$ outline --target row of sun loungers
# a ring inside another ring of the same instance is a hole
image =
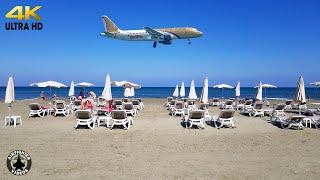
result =
[[[115,100],[111,108],[107,107],[100,107],[95,114],[93,111],[93,106],[85,110],[81,110],[81,105],[83,101],[75,99],[70,99],[70,104],[67,105],[64,100],[57,100],[53,102],[53,108],[47,108],[42,106],[38,103],[33,103],[29,104],[30,113],[29,111],[29,117],[33,117],[37,116],[42,117],[53,114],[55,116],[59,115],[68,116],[75,111],[76,122],[75,129],[80,125],[85,125],[92,129],[97,125],[105,124],[112,129],[115,125],[120,125],[124,127],[124,129],[129,129],[132,124],[133,126],[133,119],[138,113],[138,111],[144,108],[144,103],[143,105],[142,99],[136,99],[126,100],[126,98],[121,100]],[[85,99],[84,101],[90,101],[93,99]],[[112,124],[108,124],[110,120]],[[106,124],[105,121],[108,121]]]
[[[233,118],[235,110],[239,109],[239,114],[245,115],[257,117],[257,116],[262,117],[266,115],[270,116],[270,122],[273,124],[279,124],[281,128],[287,129],[288,128],[299,129],[303,129],[303,124],[316,127],[320,126],[320,116],[311,116],[307,117],[302,115],[286,116],[286,112],[288,109],[292,109],[296,108],[300,109],[306,108],[306,105],[296,105],[292,104],[292,101],[288,101],[275,105],[271,108],[272,107],[263,107],[267,105],[263,102],[257,102],[255,103],[251,100],[247,100],[242,104],[235,104],[233,99],[222,102],[218,99],[214,99],[210,104],[206,104],[200,103],[199,108],[197,108],[195,104],[195,100],[180,100],[169,97],[164,105],[169,108],[168,109],[171,115],[174,116],[179,115],[183,117],[183,122],[186,128],[190,128],[195,125],[203,129],[205,124],[213,123],[215,127],[220,128],[224,126],[229,127],[234,127]],[[222,110],[219,116],[210,116],[208,112],[209,105],[214,106],[219,106]]]
[[[76,128],[80,125],[85,125],[89,127],[90,129],[94,129],[95,125],[96,124],[100,125],[102,119],[100,117],[91,115],[93,114],[88,111],[84,110],[78,110],[75,112],[76,120],[76,124],[75,128]],[[110,115],[111,121],[110,129],[112,129],[115,127],[113,126],[119,125],[123,126],[126,130],[130,129],[130,126],[133,125],[133,117],[127,115],[127,113],[123,110],[113,110]],[[104,117],[103,120],[105,120]]]
[[[216,128],[227,127],[235,127],[234,123],[233,122],[234,112],[236,111],[227,109],[221,111],[220,115],[216,116],[210,116],[209,111],[208,113],[209,104],[207,103],[201,103],[198,108],[197,108],[195,104],[195,100],[191,100],[183,101],[175,100],[168,98],[165,104],[171,116],[175,116],[180,115],[182,118],[182,123],[185,124],[185,127],[188,128],[195,126],[202,128],[206,127],[205,126],[205,123],[209,124],[213,123]]]

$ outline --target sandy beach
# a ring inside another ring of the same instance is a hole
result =
[[[16,127],[4,126],[4,116],[8,114],[7,104],[0,103],[0,115],[1,119],[0,134],[0,160],[0,179],[9,179],[20,178],[11,174],[6,167],[6,158],[12,150],[23,150],[29,153],[32,159],[31,171],[21,178],[34,179],[73,179],[77,178],[86,179],[317,179],[320,175],[320,140],[318,136],[320,131],[316,129],[305,128],[301,130],[284,130],[267,122],[270,117],[251,117],[240,115],[236,112],[234,120],[237,129],[217,129],[207,125],[204,130],[200,129],[185,129],[180,125],[181,117],[171,117],[164,106],[165,99],[144,99],[145,108],[134,119],[134,124],[129,130],[117,129],[111,130],[105,127],[97,127],[93,130],[87,129],[74,129],[75,121],[74,114],[64,117],[47,116],[43,118],[28,118],[28,104],[32,102],[38,102],[42,105],[48,107],[48,101],[36,100],[29,100],[14,102],[11,114],[22,116],[23,124]],[[210,115],[218,114],[220,110],[216,107],[209,107]],[[275,104],[282,101],[272,100],[270,104]],[[315,101],[308,101],[308,108],[313,106],[309,104]]]

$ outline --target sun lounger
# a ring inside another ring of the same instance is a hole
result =
[[[220,103],[218,98],[213,98],[211,103],[209,104],[212,106],[220,106]]]
[[[115,106],[115,108],[119,109],[119,110],[123,109],[122,100],[114,100],[113,102]]]
[[[133,124],[133,118],[127,116],[126,112],[123,110],[115,110],[111,112],[112,121],[110,129],[111,128],[112,130],[114,126],[117,125],[121,125],[126,129],[128,130],[129,129],[131,124]]]
[[[320,116],[308,116],[304,118],[303,121],[304,122],[306,127],[308,127],[309,124],[311,126],[309,126],[311,129],[313,123],[316,129],[317,127],[317,129],[320,128]]]
[[[281,103],[276,105],[271,113],[272,116],[285,116],[286,115],[284,111],[284,110],[286,106],[286,104]]]
[[[73,102],[78,99],[74,96],[70,96],[69,100],[70,98],[70,105],[73,105]]]
[[[246,100],[244,104],[239,104],[237,105],[237,109],[241,109],[240,110],[244,108],[252,108],[252,106],[253,100]]]
[[[142,98],[137,98],[137,100],[138,100],[140,104],[138,105],[140,105],[140,109],[144,109],[145,108]]]
[[[29,113],[29,117],[34,117],[32,116],[38,115],[40,117],[44,117],[47,112],[48,114],[48,109],[44,107],[43,107],[38,103],[31,103],[30,105],[29,103],[29,108],[30,112]]]
[[[123,97],[122,102],[126,103],[130,101],[129,100],[128,98],[124,98]]]
[[[282,129],[287,129],[291,128],[296,129],[303,129],[303,125],[302,123],[304,118],[307,118],[304,116],[290,116],[292,117],[284,116],[277,116],[273,118],[272,119],[272,123],[275,124],[278,122],[281,125]]]
[[[296,103],[291,105],[292,107],[292,109],[302,110],[306,110],[307,108],[307,107],[306,103]]]
[[[200,103],[199,108],[199,110],[208,110],[209,106],[209,104],[207,103]]]
[[[136,99],[135,99],[131,101],[134,109],[136,109],[138,113],[138,110],[143,109],[142,108],[140,104],[140,101]]]
[[[167,97],[167,99],[165,103],[165,107],[171,106],[170,105],[170,103],[173,99],[173,97]]]
[[[136,110],[131,102],[127,102],[129,103],[123,103],[123,109],[126,113],[128,115],[136,116],[137,112],[137,110]]]
[[[175,103],[178,101],[176,100],[171,100],[169,106],[168,105],[168,110],[171,111],[172,109],[173,107],[174,109]]]
[[[259,116],[263,117],[264,116],[263,103],[261,102],[256,102],[253,107],[251,106],[246,106],[242,109],[241,109],[240,113],[243,114],[247,114],[251,117],[252,116]]]
[[[84,110],[78,110],[75,112],[76,120],[76,124],[75,128],[76,128],[80,125],[87,125],[90,129],[94,129],[95,125],[95,120],[96,118],[91,115],[90,111]]]
[[[292,100],[287,100],[285,101],[286,107],[285,105],[285,110],[291,110],[292,109],[292,105],[290,104],[292,104]]]
[[[106,100],[104,98],[100,97],[98,97],[97,106],[98,107],[102,107],[106,106]]]
[[[206,113],[202,110],[194,110],[196,111],[191,111],[189,115],[187,120],[185,120],[185,126],[186,128],[190,128],[195,125],[198,127],[204,128],[204,113]]]
[[[186,108],[190,109],[191,110],[195,110],[196,109],[195,100],[189,100],[188,99]]]
[[[54,111],[54,116],[57,116],[59,114],[63,114],[61,115],[68,116],[70,113],[70,109],[66,106],[65,101],[59,100],[57,100],[55,104]]]
[[[233,110],[234,108],[233,107],[234,101],[232,100],[227,100],[224,104],[222,108],[223,109],[229,109]]]
[[[220,116],[212,116],[211,122],[212,121],[213,121],[216,128],[226,127],[230,127],[234,128],[235,126],[233,120],[234,115],[235,111],[233,110],[222,110],[219,115]],[[217,125],[218,122],[221,125]]]
[[[79,100],[75,100],[73,103],[72,107],[71,105],[73,111],[80,110],[81,108],[81,102],[83,101]]]
[[[181,115],[181,117],[184,113],[184,102],[180,101],[177,101],[174,106],[171,110],[171,114],[172,116]]]

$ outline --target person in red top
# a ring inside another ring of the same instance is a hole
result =
[[[92,101],[88,100],[83,100],[81,105],[81,109],[84,110],[90,109],[93,110],[93,105]]]

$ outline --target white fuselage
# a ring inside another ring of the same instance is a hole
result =
[[[126,31],[121,30],[120,29],[118,33],[110,34],[105,33],[101,33],[102,36],[104,36],[112,38],[121,40],[134,41],[156,41],[160,39],[156,38],[152,38],[152,36],[144,30],[124,30]],[[177,39],[179,38],[173,35],[172,38],[173,39]],[[163,32],[159,31],[160,32],[162,33]],[[164,31],[163,33],[165,33]]]

